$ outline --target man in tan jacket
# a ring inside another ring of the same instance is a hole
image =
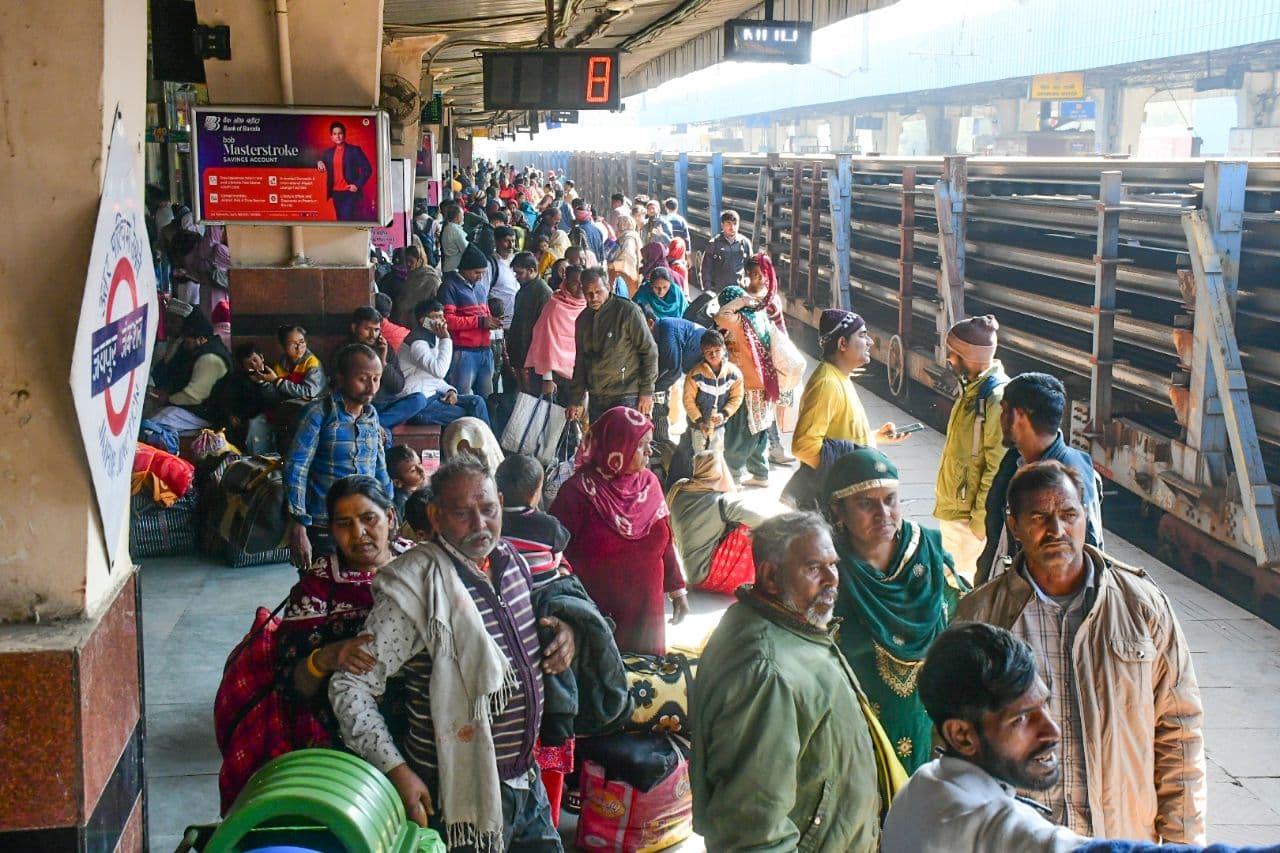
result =
[[[1189,649],[1167,598],[1143,570],[1120,564],[1085,543],[1086,517],[1079,474],[1057,462],[1041,461],[1021,468],[1010,484],[1007,505],[1010,532],[1023,548],[1010,570],[961,600],[956,619],[989,623],[1007,629],[1034,648],[1042,675],[1051,692],[1050,709],[1061,731],[1061,781],[1048,791],[1026,793],[1050,810],[1052,820],[1081,835],[1110,839],[1137,839],[1199,845],[1205,844],[1206,771],[1201,731],[1203,710]]]

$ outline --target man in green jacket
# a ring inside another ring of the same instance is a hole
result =
[[[972,584],[976,573],[977,561],[986,544],[986,498],[1006,450],[1000,425],[1003,388],[1009,380],[996,356],[998,323],[993,315],[964,319],[950,327],[946,340],[948,365],[959,380],[961,391],[949,418],[937,479],[934,515],[938,520],[944,548],[953,558],[956,571]]]
[[[589,419],[594,422],[608,409],[618,406],[632,407],[647,415],[651,415],[658,368],[657,347],[640,307],[628,299],[612,295],[606,280],[607,273],[600,267],[590,267],[581,274],[583,293],[587,306],[577,318],[575,327],[576,347],[574,371],[570,387],[568,417],[574,420],[581,412],[584,400],[589,395]]]
[[[691,697],[691,718],[699,721],[691,764],[694,829],[704,837],[708,851],[829,851],[833,853],[874,853],[879,844],[881,800],[875,751],[857,680],[835,643],[832,617],[838,586],[837,556],[826,523],[815,513],[799,512],[777,516],[754,530],[752,550],[757,569],[757,584],[743,587],[704,649]]]

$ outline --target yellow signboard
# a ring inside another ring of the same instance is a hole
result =
[[[1033,76],[1030,88],[1029,100],[1060,100],[1081,99],[1085,97],[1084,73],[1080,72],[1039,75]]]
[[[490,134],[488,127],[473,127],[471,130],[471,134],[472,138],[488,138]]]

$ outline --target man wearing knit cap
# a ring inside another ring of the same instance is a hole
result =
[[[961,391],[949,418],[936,486],[935,516],[939,521],[945,550],[954,558],[956,570],[972,583],[986,539],[986,498],[1004,454],[1001,420],[1001,406],[1004,385],[1009,381],[996,357],[998,323],[993,315],[964,319],[951,327],[946,338],[947,363],[960,382]]]
[[[798,508],[816,508],[826,466],[832,464],[843,453],[855,447],[900,442],[894,423],[886,423],[873,433],[850,375],[869,363],[872,341],[863,319],[858,314],[840,309],[826,309],[819,318],[819,341],[823,358],[807,382],[800,398],[800,408],[791,451],[801,464],[784,491],[783,500]]]
[[[437,296],[444,308],[445,321],[454,345],[453,363],[449,373],[449,383],[461,394],[477,394],[486,397],[493,392],[494,363],[491,347],[491,330],[501,328],[501,321],[491,316],[488,304],[489,288],[483,279],[491,263],[475,245],[469,245],[462,255],[458,270],[445,274]]]

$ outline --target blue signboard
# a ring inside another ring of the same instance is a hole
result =
[[[1078,120],[1096,120],[1096,102],[1092,100],[1078,100],[1074,101],[1059,101],[1059,121]]]

